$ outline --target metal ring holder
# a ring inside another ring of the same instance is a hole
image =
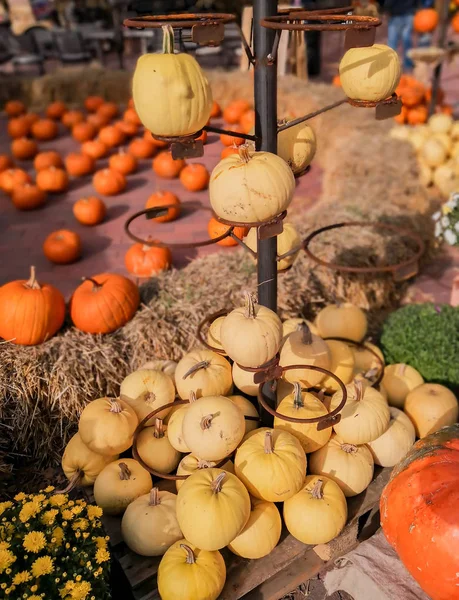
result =
[[[380,26],[382,23],[380,19],[375,17],[336,14],[319,11],[302,11],[261,19],[261,25],[266,28],[275,30],[322,31],[346,31],[351,29],[358,30],[366,30]],[[308,23],[301,23],[297,21],[308,21]]]
[[[179,14],[152,16],[133,17],[126,19],[123,23],[125,27],[138,29],[151,28],[160,28],[165,25],[170,25],[174,28],[188,28],[197,25],[203,26],[225,24],[235,21],[236,17],[234,14],[222,13],[183,13]]]

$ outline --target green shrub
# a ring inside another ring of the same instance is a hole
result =
[[[417,369],[426,381],[439,383],[451,388],[457,388],[459,384],[459,308],[448,305],[437,306],[431,303],[408,305],[391,314],[384,324],[381,339],[381,346],[388,363],[406,363]]]

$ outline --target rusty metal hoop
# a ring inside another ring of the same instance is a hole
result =
[[[337,31],[360,30],[366,30],[378,27],[383,23],[379,18],[367,16],[360,16],[341,14],[332,14],[325,11],[304,11],[270,17],[267,17],[261,20],[261,25],[266,28],[276,30],[305,31]],[[308,21],[306,23],[300,21]]]
[[[316,14],[327,15],[348,13],[353,11],[353,6],[344,6],[344,7],[324,9],[308,10],[302,7],[294,7],[282,9],[278,9],[278,15],[292,15],[294,18],[298,13],[305,14],[303,13],[312,14]]]
[[[246,223],[231,221],[227,220],[215,215],[216,220],[224,224],[229,225],[233,227],[239,227],[250,228],[255,227],[255,228],[271,226],[276,224],[284,220],[287,214],[287,210],[284,210],[283,212],[270,219],[266,221],[260,221],[256,222]]]
[[[178,14],[151,16],[133,17],[125,19],[123,23],[125,27],[138,29],[153,28],[159,28],[165,25],[169,25],[176,29],[185,28],[189,28],[195,25],[206,25],[210,24],[214,25],[230,23],[236,21],[236,15],[225,13],[183,13]]]
[[[204,337],[203,333],[203,329],[205,325],[210,324],[219,317],[225,316],[229,313],[226,309],[222,309],[218,311],[209,315],[202,320],[199,324],[197,330],[196,336],[199,342],[208,349],[223,356],[227,355],[224,350],[211,346]]]
[[[362,108],[371,108],[381,106],[389,106],[394,105],[399,103],[399,97],[394,93],[393,95],[386,99],[379,101],[355,100],[356,99],[347,98],[347,102],[351,105],[355,107]]]

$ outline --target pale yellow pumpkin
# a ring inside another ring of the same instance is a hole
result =
[[[327,306],[318,313],[315,320],[315,324],[321,337],[326,338],[343,338],[358,342],[362,341],[367,332],[368,324],[366,315],[360,308],[351,303],[341,303]]]
[[[148,362],[141,366],[139,370],[157,370],[163,372],[168,375],[173,379],[175,374],[175,371],[177,364],[175,361],[169,360],[164,360],[159,359],[153,360]]]
[[[459,120],[455,121],[454,121],[449,132],[452,139],[455,140],[459,140]]]
[[[415,428],[417,437],[422,438],[434,432],[447,425],[452,425],[458,421],[459,412],[457,398],[449,389],[439,384],[427,383],[414,389],[407,395],[404,408],[405,412],[413,423]]]
[[[411,131],[412,131],[411,127],[403,125],[398,126],[394,126],[389,132],[389,137],[393,139],[404,141],[410,141],[411,135]]]
[[[303,487],[297,494],[284,502],[283,513],[285,524],[290,534],[305,544],[311,545],[326,544],[339,535],[345,526],[347,518],[347,504],[345,495],[337,483],[324,475],[308,475]]]
[[[354,357],[354,371],[353,373],[354,377],[358,375],[364,375],[370,372],[379,373],[381,369],[381,362],[384,366],[384,357],[381,350],[376,345],[366,341],[364,346],[356,346],[352,344],[349,345]],[[376,358],[379,357],[380,361]]]
[[[168,438],[168,428],[165,427],[161,419],[156,419],[154,427],[145,427],[139,434],[137,438],[137,450],[140,457],[150,468],[161,473],[167,474],[175,470],[181,459],[181,453],[172,446]]]
[[[355,361],[353,353],[346,343],[334,340],[328,340],[326,343],[330,352],[330,365],[329,370],[340,378],[343,383],[346,384],[352,380],[353,376]],[[341,388],[340,387],[337,381],[331,377],[325,377],[321,385],[329,393],[336,391]]]
[[[289,395],[293,394],[294,388],[294,384],[288,382],[283,379],[276,380],[276,396],[278,405]]]
[[[174,54],[174,33],[169,25],[163,28],[163,53],[145,54],[139,57],[134,73],[132,85],[132,93],[136,111],[145,128],[157,136],[172,137],[186,136],[201,130],[209,120],[213,101],[211,89],[208,81],[197,61],[191,54],[185,53]],[[151,99],[155,96],[155,108],[151,109]]]
[[[162,559],[158,568],[158,590],[162,600],[217,600],[224,586],[226,578],[226,567],[222,555],[217,551],[206,551],[196,547],[188,541],[183,539],[170,547]]]
[[[434,172],[431,167],[430,167],[422,161],[418,161],[419,174],[419,178],[422,184],[427,187],[433,183],[433,178]]]
[[[282,322],[283,330],[283,336],[284,338],[292,333],[297,330],[299,325],[306,324],[309,328],[312,334],[319,335],[318,330],[312,322],[302,318],[290,318]]]
[[[278,509],[274,503],[261,500],[255,498],[251,498],[251,511],[249,519],[240,534],[228,545],[228,549],[238,556],[248,559],[258,559],[268,555],[276,546],[279,541],[282,529],[282,522]]]
[[[122,401],[108,398],[100,398],[89,403],[82,411],[79,422],[79,433],[83,442],[92,450],[100,454],[110,455],[119,454],[131,447],[134,432],[138,424],[138,418],[133,408]]]
[[[436,139],[440,141],[444,146],[449,156],[452,151],[453,147],[453,141],[450,136],[446,133],[436,133],[430,138],[432,139]]]
[[[310,126],[303,122],[293,126],[278,133],[278,143],[277,152],[280,157],[285,160],[295,174],[302,172],[312,161],[315,155],[317,146],[317,141],[314,131]],[[287,120],[280,124],[287,124]]]
[[[416,128],[417,129],[413,129],[409,136],[408,140],[412,145],[417,153],[420,151],[426,139],[426,135],[424,131],[420,131]]]
[[[313,394],[306,392],[302,392],[299,384],[295,383],[293,392],[285,397],[279,404],[276,410],[279,413],[291,417],[305,419],[316,418],[328,414],[328,411],[320,400]],[[300,442],[305,453],[309,453],[318,449],[327,443],[330,438],[332,431],[331,427],[319,431],[317,428],[318,423],[298,423],[286,421],[278,417],[274,417],[274,428],[287,431],[295,436]]]
[[[436,168],[433,173],[433,182],[444,197],[448,197],[459,189],[459,177],[456,173],[455,165],[447,163]]]
[[[359,446],[345,443],[334,433],[330,440],[326,445],[310,455],[309,456],[309,469],[310,473],[318,475],[325,475],[337,483],[346,497],[351,497],[360,493],[366,489],[372,480],[374,469],[374,463],[372,455],[369,449],[366,445]]]
[[[281,234],[277,236],[277,253],[278,257],[292,251],[297,248],[296,252],[277,261],[277,270],[280,271],[289,268],[294,262],[300,250],[301,239],[295,227],[290,223],[283,222],[283,230]],[[243,241],[249,248],[255,252],[257,252],[257,228],[251,228]]]
[[[258,394],[259,384],[255,383],[254,379],[255,377],[255,373],[243,369],[234,361],[232,368],[233,381],[236,387],[242,392],[250,396],[257,396]]]
[[[220,334],[221,326],[226,316],[221,316],[214,320],[211,324],[208,331],[207,336],[207,343],[214,348],[221,350],[224,350],[220,340]]]
[[[384,375],[382,383],[387,393],[389,405],[394,406],[398,408],[403,409],[407,395],[411,391],[424,383],[422,376],[417,370],[410,366],[399,362],[398,364],[388,365],[385,369]]]
[[[250,497],[245,487],[236,476],[220,469],[209,468],[195,471],[184,483],[179,490],[177,498],[177,519],[186,539],[190,541],[198,547],[205,550],[218,550],[228,545],[242,530],[250,517]]]
[[[289,432],[278,429],[261,428],[256,431],[251,432],[237,450],[234,462],[236,475],[244,484],[252,496],[271,502],[281,502],[292,496],[300,490],[304,482],[306,471],[306,456],[298,439]]]
[[[119,515],[123,513],[131,502],[140,496],[149,493],[152,487],[152,481],[150,473],[139,464],[135,459],[123,458],[109,464],[104,468],[98,476],[94,484],[94,497],[96,504],[102,508],[105,514],[112,515]]]
[[[167,424],[168,430],[168,439],[173,448],[182,453],[188,453],[190,450],[184,440],[182,426],[184,417],[189,406],[189,404],[183,405],[173,412],[169,419]],[[193,392],[191,392],[190,403],[196,400]]]
[[[404,458],[414,443],[416,438],[415,429],[409,417],[400,410],[394,407],[390,407],[390,413],[391,417],[388,429],[378,438],[367,445],[372,453],[375,464],[384,467],[393,467]]]
[[[393,95],[398,85],[401,74],[401,67],[399,58],[396,52],[386,45],[379,44],[367,47],[355,47],[348,50],[343,57],[339,66],[339,72],[342,89],[349,98],[356,100],[363,100],[375,102],[383,100]]]
[[[430,116],[427,123],[430,130],[435,134],[448,134],[451,130],[453,126],[454,120],[452,116],[444,113],[437,113]]]
[[[239,154],[232,154],[218,163],[212,172],[209,184],[209,192],[211,207],[217,216],[227,221],[248,224],[271,220],[289,207],[295,190],[295,181],[292,171],[286,162],[277,155],[267,152],[250,152],[247,147],[241,147]]]
[[[218,463],[211,461],[205,461],[192,454],[188,454],[183,457],[178,466],[176,474],[182,476],[186,475],[189,476],[199,469],[211,468],[215,468]],[[234,474],[234,465],[232,461],[228,460],[219,468]],[[181,488],[185,480],[176,480],[175,484],[177,492]]]
[[[178,363],[175,374],[175,381],[178,394],[182,400],[186,400],[190,398],[190,392],[194,391],[197,397],[213,395],[227,395],[231,392],[232,386],[232,375],[230,363],[222,356],[209,350],[205,350],[195,349],[185,355]]]
[[[170,546],[183,537],[176,515],[176,508],[177,496],[172,493],[153,488],[150,493],[139,497],[129,504],[123,516],[121,524],[121,532],[123,540],[132,551],[142,556],[162,556]]]
[[[228,398],[235,403],[243,413],[245,421],[245,431],[244,435],[253,430],[258,428],[260,419],[257,409],[251,401],[240,395],[233,395]]]
[[[117,455],[110,456],[98,454],[89,449],[83,442],[78,432],[68,442],[62,457],[61,465],[65,475],[71,483],[72,487],[76,485],[87,486],[92,485],[101,471],[111,462],[117,459]]]
[[[421,149],[420,154],[422,160],[428,167],[435,168],[445,163],[448,154],[447,150],[444,145],[441,141],[432,137],[427,139]]]
[[[255,368],[266,364],[275,357],[280,347],[282,339],[282,322],[275,312],[263,306],[255,304],[250,293],[245,292],[245,307],[235,309],[226,316],[220,331],[221,342],[226,352],[231,359],[243,366]]]
[[[133,372],[124,379],[120,387],[120,399],[133,408],[140,422],[151,412],[165,405],[173,402],[175,397],[175,387],[172,378],[163,372],[151,369],[147,370],[144,369]],[[170,407],[157,413],[155,416],[162,419],[170,412]],[[150,425],[154,422],[154,418],[147,421],[146,425]]]
[[[190,451],[205,460],[218,461],[230,455],[240,443],[245,433],[245,424],[244,415],[237,405],[228,398],[223,396],[206,396],[198,399],[190,404],[184,416],[182,425],[183,439]]]

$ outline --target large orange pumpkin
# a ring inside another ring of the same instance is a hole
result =
[[[36,181],[39,188],[46,192],[57,193],[64,192],[68,188],[69,178],[67,172],[63,169],[51,166],[47,169],[40,170],[37,174]]]
[[[109,160],[109,167],[114,170],[126,175],[133,173],[137,170],[137,159],[132,155],[121,150],[118,154],[112,155]]]
[[[51,119],[56,120],[61,120],[63,116],[67,111],[67,107],[64,103],[60,101],[56,101],[48,105],[46,112],[46,116]]]
[[[14,163],[12,159],[9,155],[5,154],[0,154],[0,173],[8,169],[10,169],[14,168]]]
[[[63,229],[55,231],[48,235],[43,245],[43,251],[46,257],[52,262],[58,264],[68,264],[74,262],[80,258],[81,254],[81,241],[79,235],[75,232]]]
[[[85,117],[84,113],[78,110],[72,110],[65,113],[62,117],[62,121],[63,125],[69,129],[73,129],[74,126],[79,123],[84,121]]]
[[[417,33],[429,33],[433,31],[437,26],[439,22],[439,17],[438,13],[435,9],[431,8],[425,8],[427,9],[422,9],[416,12],[413,23],[414,29]]]
[[[86,280],[75,290],[70,303],[70,314],[75,327],[83,331],[94,334],[112,332],[121,327],[131,320],[139,306],[140,298],[138,288],[132,281],[118,274],[103,273]]]
[[[138,134],[138,126],[131,122],[123,121],[124,120],[120,120],[115,122],[114,121],[114,126],[121,130],[126,137],[131,138]]]
[[[18,117],[26,112],[26,107],[23,102],[16,100],[12,100],[5,103],[4,109],[6,113],[9,118]]]
[[[223,118],[227,123],[232,124],[237,124],[240,120],[244,112],[245,112],[251,108],[251,104],[249,102],[242,100],[237,100],[232,102],[224,109],[223,114]]]
[[[22,138],[14,139],[11,144],[11,151],[14,157],[20,160],[28,160],[34,158],[38,152],[38,146],[35,141],[25,137]]]
[[[166,214],[153,218],[152,221],[161,222],[167,222],[175,220],[180,215],[180,201],[176,195],[168,191],[161,191],[161,190],[152,194],[148,199],[145,205],[145,208],[150,208],[171,205],[175,205],[175,206],[168,208]]]
[[[32,135],[38,140],[45,141],[55,139],[58,135],[59,131],[57,123],[51,119],[42,119],[37,121],[32,125],[31,130]]]
[[[168,179],[173,179],[179,176],[181,171],[185,166],[186,162],[182,159],[173,159],[172,154],[168,151],[162,151],[153,159],[152,166],[154,172],[160,177]]]
[[[86,154],[96,160],[105,157],[108,153],[108,148],[102,141],[95,139],[97,140],[91,140],[83,143],[81,147],[82,153]]]
[[[96,112],[105,102],[103,98],[99,96],[89,96],[84,100],[84,105],[87,111],[90,112]]]
[[[129,273],[139,277],[152,277],[165,270],[170,268],[172,261],[172,257],[169,248],[149,246],[139,243],[131,246],[125,254],[125,265]]]
[[[75,202],[73,206],[73,213],[78,222],[84,225],[91,226],[99,224],[104,220],[106,213],[106,206],[100,198],[91,195],[90,197],[82,198]]]
[[[22,169],[16,168],[12,168],[4,170],[0,174],[0,189],[11,196],[16,186],[25,184],[26,183],[31,183],[32,179],[28,173]]]
[[[118,115],[119,110],[117,104],[116,104],[112,102],[106,102],[99,106],[97,110],[97,114],[101,115],[111,120]]]
[[[220,134],[220,140],[224,146],[231,146],[235,145],[238,146],[244,144],[244,139],[240,137],[235,136],[228,134]],[[228,131],[233,131],[238,132],[241,128],[235,125],[232,125],[227,128]]]
[[[210,177],[208,170],[204,165],[197,163],[193,163],[185,166],[180,173],[180,180],[185,189],[195,192],[207,189]]]
[[[34,168],[37,172],[44,169],[48,169],[49,167],[62,168],[63,166],[63,162],[61,157],[59,153],[55,151],[48,151],[46,152],[41,152],[37,154],[34,160]]]
[[[65,314],[65,301],[60,291],[51,285],[38,283],[35,272],[35,267],[31,267],[31,274],[29,280],[19,280],[8,283],[0,287],[0,337],[19,345],[36,345],[42,343],[53,336],[63,325]]]
[[[99,133],[99,139],[110,148],[121,145],[125,140],[125,135],[117,126],[111,125],[102,128]]]
[[[29,183],[15,186],[12,196],[13,205],[20,210],[32,210],[40,207],[44,205],[46,201],[47,194],[37,186]]]
[[[8,135],[13,139],[25,137],[30,133],[31,126],[28,121],[24,116],[14,118],[10,119],[7,126]]]
[[[93,185],[95,189],[99,194],[107,196],[117,195],[126,189],[126,179],[124,175],[118,171],[107,168],[96,172],[93,178]]]
[[[213,217],[209,220],[207,228],[208,232],[210,238],[213,239],[217,238],[224,234],[231,226],[222,223]],[[219,245],[224,246],[235,246],[239,244],[235,241],[232,237],[228,236],[216,243]],[[241,227],[235,227],[233,231],[234,235],[240,239],[242,239],[247,233],[247,228]]]
[[[87,154],[81,153],[72,153],[67,156],[65,160],[65,164],[68,174],[74,177],[81,177],[93,173],[95,165],[95,160]]]
[[[77,141],[81,143],[94,139],[97,134],[98,129],[95,125],[87,121],[76,124],[72,129],[72,137]]]
[[[413,108],[408,109],[407,116],[407,121],[410,125],[414,125],[426,123],[428,118],[428,107],[424,105],[420,105]]]
[[[381,522],[385,535],[410,573],[432,600],[455,600],[459,597],[458,586],[459,524],[459,424],[443,428],[418,441],[392,472],[390,481],[383,491],[380,504]]]
[[[133,140],[132,140],[128,147],[129,153],[139,159],[144,159],[153,157],[157,151],[157,147],[151,141],[144,138],[138,138]]]

